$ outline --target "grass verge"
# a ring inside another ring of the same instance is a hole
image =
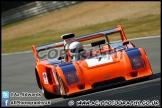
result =
[[[67,33],[73,33],[77,36],[76,37],[87,34],[113,28],[117,26],[117,25],[121,25],[122,26],[127,37],[127,39],[138,37],[141,37],[158,35],[161,33],[160,24],[160,15],[149,15],[143,17],[129,20],[127,19],[122,19],[104,23],[88,26],[81,27],[73,29],[69,29],[57,31],[49,30],[40,32],[40,33],[35,34],[21,37],[2,41],[2,53],[16,52],[23,51],[31,50],[31,45],[35,45],[36,46],[50,43],[55,42],[61,41],[61,35]]]

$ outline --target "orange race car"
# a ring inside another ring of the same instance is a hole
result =
[[[135,79],[148,78],[153,74],[147,55],[143,48],[137,48],[134,44],[127,40],[127,39],[121,26],[119,25],[115,28],[106,30],[74,38],[75,34],[66,34],[62,36],[63,41],[56,43],[49,44],[35,47],[33,44],[32,48],[36,62],[35,71],[36,78],[38,86],[42,91],[46,99],[51,99],[58,95],[66,96],[84,91],[90,90],[121,83],[124,82],[131,81]],[[64,56],[53,57],[49,57],[52,49],[54,49],[55,52],[59,50],[59,47],[64,47],[63,52]],[[86,45],[84,46],[80,43],[86,42],[91,40],[89,47],[91,49],[86,51]],[[110,41],[110,38],[115,39],[117,35],[122,39],[119,41]],[[48,53],[40,53],[43,51],[47,51],[48,49]],[[68,43],[69,39],[71,41]]]

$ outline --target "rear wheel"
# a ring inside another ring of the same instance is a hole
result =
[[[144,80],[146,81],[150,79],[150,76],[148,76],[143,79]]]
[[[149,76],[136,80],[138,81],[142,82],[140,81],[146,81],[150,80],[150,76]]]

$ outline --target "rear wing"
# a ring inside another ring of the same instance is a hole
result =
[[[111,34],[113,34],[119,32],[120,32],[122,41],[124,41],[124,43],[127,39],[123,30],[121,26],[119,25],[115,28],[114,28],[98,32],[82,36],[75,38],[75,42],[76,41],[80,42],[92,39],[97,38]],[[36,59],[36,61],[39,61],[38,56],[38,52],[43,50],[47,50],[53,48],[63,47],[64,45],[63,41],[61,41],[61,42],[49,44],[44,45],[35,47],[36,46],[32,45],[32,49],[34,53],[34,55]]]
[[[92,39],[101,37],[106,35],[113,34],[119,32],[121,33],[121,37],[122,41],[126,41],[127,39],[121,26],[119,25],[118,24],[117,28],[114,28],[102,31],[91,34],[85,35],[86,36],[81,36],[77,38],[74,39],[79,42],[80,42]]]

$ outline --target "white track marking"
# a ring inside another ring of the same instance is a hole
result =
[[[1,54],[2,56],[9,55],[18,54],[29,53],[33,51],[31,49],[30,51],[19,52],[7,53]],[[143,39],[156,38],[161,37],[161,35],[157,36],[151,36],[138,38],[126,39],[129,40],[136,40]],[[84,45],[87,46],[89,45]],[[115,40],[114,42],[116,42]]]
[[[158,36],[154,36],[142,37],[138,38],[126,39],[129,40],[135,40],[144,39],[153,38],[157,38],[162,36],[160,35]]]
[[[32,52],[31,49],[30,51],[18,52],[8,53],[0,54],[3,56],[8,55],[19,54],[28,53]]]

